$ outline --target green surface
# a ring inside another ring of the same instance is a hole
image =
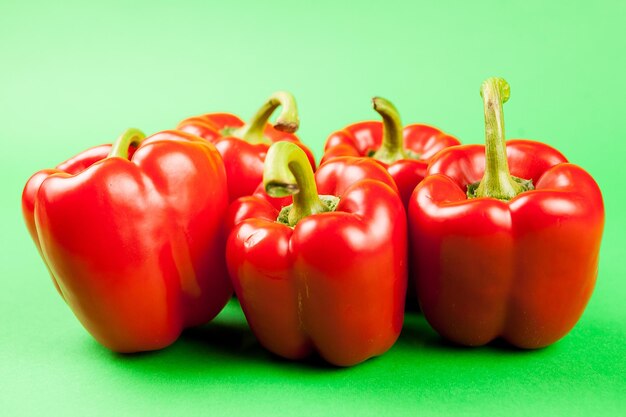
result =
[[[588,2],[500,1],[488,3],[434,1],[401,3],[392,1],[340,5],[334,1],[300,2],[138,2],[112,1],[105,4],[86,2],[10,2],[0,1],[0,116],[2,209],[0,308],[0,415],[266,415],[613,415],[626,414],[626,287],[624,189],[626,138],[624,99],[626,95],[626,3],[620,0]],[[420,316],[409,315],[400,341],[384,356],[351,369],[331,369],[315,363],[296,364],[275,359],[257,346],[236,304],[231,304],[214,323],[185,334],[174,346],[160,352],[130,356],[113,355],[91,339],[56,293],[20,218],[20,192],[30,173],[49,167],[90,146],[111,141],[131,125],[148,133],[173,126],[184,117],[210,111],[230,111],[249,117],[273,90],[290,89],[297,97],[302,124],[300,135],[319,155],[326,135],[350,122],[375,117],[369,98],[379,94],[394,101],[405,122],[428,122],[454,134],[467,144],[483,141],[483,110],[478,91],[481,82],[492,74],[504,77],[511,83],[511,99],[505,107],[508,136],[533,138],[548,142],[594,175],[605,196],[607,217],[598,284],[586,312],[571,334],[552,347],[534,352],[520,352],[498,345],[477,349],[460,349],[442,343]]]

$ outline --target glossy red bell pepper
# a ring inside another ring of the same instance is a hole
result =
[[[404,208],[396,192],[382,181],[393,182],[386,173],[377,171],[376,163],[354,158],[330,163],[320,168],[317,185],[311,168],[303,151],[292,143],[278,142],[270,148],[265,163],[264,186],[270,195],[280,197],[293,195],[293,204],[279,210],[265,199],[256,196],[241,199],[231,205],[231,222],[238,223],[230,234],[227,245],[227,263],[234,287],[249,324],[261,344],[276,354],[289,359],[301,359],[316,351],[327,361],[337,366],[350,366],[387,351],[396,341],[402,326],[407,270],[407,238]],[[383,180],[358,179],[371,173]]]
[[[568,162],[560,152],[544,144],[527,140],[513,140],[505,143],[502,106],[509,96],[509,87],[505,80],[493,78],[483,82],[481,92],[484,102],[486,130],[486,146],[470,145],[445,149],[431,162],[426,179],[416,188],[409,205],[409,218],[415,276],[420,304],[426,318],[436,331],[449,340],[469,346],[483,345],[499,337],[520,348],[539,348],[554,343],[568,333],[580,317],[592,293],[597,275],[599,250],[604,221],[604,209],[600,190],[593,178],[581,168]]]
[[[39,171],[27,183],[23,191],[22,207],[27,226],[60,294],[86,329],[102,344],[113,351],[130,352],[160,349],[174,342],[184,328],[205,323],[217,315],[232,294],[224,260],[225,238],[223,222],[228,202],[226,176],[221,158],[213,145],[188,133],[173,131],[160,132],[146,139],[141,132],[130,128],[113,146],[105,145],[90,149],[51,170]]]
[[[272,95],[247,124],[235,115],[226,113],[211,113],[185,119],[179,123],[177,129],[188,132],[206,139],[215,144],[224,161],[228,182],[230,201],[246,195],[251,195],[262,181],[263,163],[269,147],[273,143],[277,141],[287,141],[295,143],[304,150],[311,165],[315,170],[315,160],[311,151],[293,134],[299,127],[298,113],[294,97],[288,92],[277,92]],[[269,118],[280,105],[282,110],[273,126],[268,123]]]
[[[339,131],[332,133],[327,140],[322,163],[336,156],[365,156],[374,158],[386,167],[396,183],[405,207],[416,185],[424,178],[429,161],[438,152],[447,147],[461,144],[457,139],[431,126],[420,124],[414,124],[408,125],[403,128],[398,111],[392,103],[383,98],[375,97],[373,101],[374,109],[382,116],[383,122],[373,121],[360,122],[350,125]]]

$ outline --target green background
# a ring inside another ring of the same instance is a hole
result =
[[[162,415],[202,413],[209,415],[537,415],[624,415],[626,408],[626,319],[624,179],[626,68],[625,1],[499,1],[495,2],[385,1],[343,4],[333,1],[300,2],[112,1],[105,3],[0,1],[0,163],[2,238],[0,296],[0,415]],[[84,330],[58,296],[20,218],[20,192],[27,178],[38,169],[51,167],[87,147],[112,140],[131,125],[148,133],[172,127],[184,117],[211,111],[230,111],[248,118],[271,92],[284,88],[296,94],[301,113],[301,138],[319,154],[327,134],[353,121],[375,118],[369,99],[377,94],[394,100],[405,122],[428,122],[458,136],[466,144],[483,140],[483,115],[478,89],[483,79],[494,74],[508,79],[513,95],[505,107],[508,137],[528,137],[549,143],[594,175],[604,194],[607,218],[597,287],[585,314],[572,332],[556,345],[539,351],[517,351],[498,344],[474,350],[444,344],[418,314],[408,314],[401,338],[387,354],[351,369],[333,369],[317,363],[290,363],[271,356],[258,346],[236,304],[232,302],[215,322],[184,334],[176,344],[160,352],[122,356],[103,349]]]

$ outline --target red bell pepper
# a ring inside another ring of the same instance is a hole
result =
[[[509,97],[509,87],[505,80],[493,78],[483,82],[481,92],[484,102],[486,130],[486,146],[472,145],[450,148],[443,151],[431,162],[426,179],[416,188],[409,205],[409,218],[415,276],[420,304],[426,318],[436,331],[453,342],[473,346],[485,344],[499,337],[520,348],[539,348],[552,344],[567,334],[579,319],[592,293],[597,274],[599,250],[604,221],[604,209],[600,190],[593,178],[581,168],[568,162],[560,152],[544,144],[527,140],[505,141],[502,107]]]
[[[232,294],[224,259],[225,239],[223,220],[228,202],[226,176],[221,158],[213,145],[188,133],[173,131],[160,132],[146,139],[141,132],[130,128],[113,146],[105,145],[88,150],[51,170],[39,171],[28,181],[23,192],[22,207],[27,226],[60,294],[86,329],[102,344],[113,351],[130,352],[160,349],[174,342],[184,328],[205,323],[217,315]]]
[[[339,131],[332,133],[327,140],[322,163],[336,156],[366,156],[374,158],[386,167],[397,184],[403,203],[407,207],[409,199],[416,185],[424,178],[429,161],[438,152],[447,147],[461,144],[457,139],[431,126],[420,124],[406,125],[403,130],[399,113],[393,104],[384,98],[374,97],[373,102],[374,109],[382,116],[383,122],[373,121],[360,122],[350,125]]]
[[[294,97],[289,92],[275,92],[257,112],[249,123],[245,124],[241,119],[234,115],[226,113],[211,113],[185,119],[179,123],[177,129],[188,132],[206,139],[215,144],[224,161],[228,180],[229,196],[230,202],[245,195],[251,195],[262,181],[263,163],[269,147],[273,143],[277,141],[289,141],[295,143],[304,150],[312,167],[315,168],[315,160],[311,151],[293,134],[299,127],[298,113]],[[269,118],[278,106],[282,106],[281,112],[273,126],[268,123]]]
[[[266,200],[258,197],[243,198],[231,205],[231,217],[238,223],[230,234],[227,245],[227,263],[234,287],[249,324],[261,344],[276,354],[289,359],[301,359],[316,351],[327,361],[337,366],[350,366],[387,351],[396,341],[402,326],[407,270],[407,235],[404,209],[396,191],[381,181],[357,178],[375,171],[376,163],[358,159],[321,166],[317,184],[304,152],[292,143],[278,142],[270,148],[265,162],[264,185],[269,195],[280,197],[293,195],[293,204],[279,210]],[[391,178],[383,172],[382,180],[392,182]]]

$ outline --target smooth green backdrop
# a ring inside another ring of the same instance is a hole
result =
[[[398,1],[343,3],[336,1],[237,2],[183,1],[34,2],[1,0],[0,5],[0,169],[2,234],[0,297],[0,415],[308,415],[624,415],[626,411],[626,318],[624,180],[626,68],[626,3],[622,1]],[[211,111],[229,111],[248,117],[274,90],[287,89],[296,95],[301,113],[301,137],[319,156],[327,133],[356,120],[375,118],[369,99],[377,94],[394,100],[405,122],[428,122],[454,134],[467,144],[483,141],[482,104],[477,90],[483,78],[494,75],[504,76],[511,83],[512,97],[505,108],[508,137],[526,137],[548,142],[594,175],[604,193],[607,217],[597,288],[585,313],[570,335],[552,347],[533,352],[517,351],[498,344],[478,349],[463,349],[443,343],[419,315],[409,313],[401,340],[385,355],[351,369],[333,369],[317,363],[290,363],[271,356],[258,346],[235,302],[213,323],[184,334],[176,344],[160,352],[125,356],[112,354],[93,341],[57,295],[20,218],[20,192],[26,180],[35,170],[51,166],[90,146],[111,141],[130,125],[150,132],[173,127],[183,117]]]

